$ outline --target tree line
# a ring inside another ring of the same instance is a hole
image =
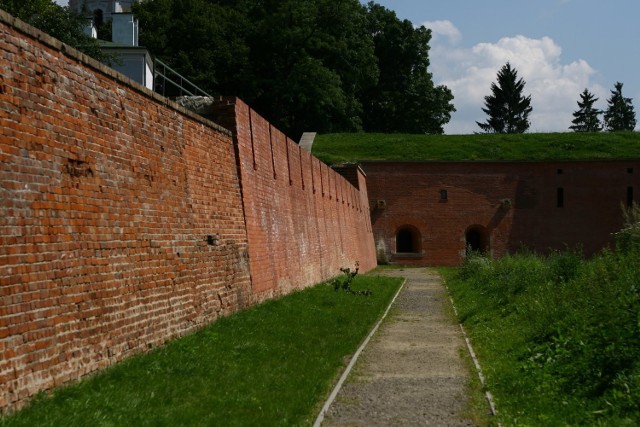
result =
[[[240,97],[276,126],[295,139],[304,131],[330,132],[358,132],[442,134],[455,109],[451,90],[443,85],[435,85],[429,69],[430,30],[398,18],[394,12],[372,1],[365,5],[356,0],[147,0],[134,5],[134,12],[140,22],[140,41],[151,53],[212,95],[231,95]],[[85,35],[82,31],[87,19],[49,0],[0,0],[0,8],[102,61],[110,59],[100,50],[100,42]],[[500,70],[482,109],[488,116],[486,122],[475,122],[484,133],[523,133],[530,128],[531,96],[523,96],[525,81],[517,76],[517,71],[507,62]],[[599,100],[586,89],[581,93],[570,129],[577,132],[633,130],[637,124],[631,99],[622,95],[622,83],[617,82],[605,110],[596,109],[595,102]],[[98,33],[109,38],[110,23],[106,21]]]
[[[497,72],[497,83],[492,83],[491,88],[492,95],[485,96],[485,107],[481,109],[488,115],[486,122],[476,122],[482,131],[489,133],[523,133],[530,127],[529,115],[532,111],[531,96],[523,96],[525,82],[522,78],[518,79],[517,72],[508,62]],[[572,124],[569,128],[575,132],[624,131],[634,131],[636,124],[635,113],[631,98],[624,97],[622,93],[623,83],[616,82],[607,102],[608,106],[606,110],[597,109],[594,105],[598,100],[588,89],[584,89],[578,102],[579,109],[574,112]]]
[[[240,97],[276,126],[296,139],[303,131],[334,132],[391,132],[441,134],[453,111],[453,96],[448,87],[434,84],[429,68],[430,30],[398,18],[395,13],[374,2],[363,5],[356,0],[146,0],[134,5],[134,12],[140,23],[140,41],[151,53],[212,95],[231,95]],[[84,18],[50,0],[0,0],[0,8],[96,58],[104,60],[99,44],[83,34]],[[98,28],[98,35],[109,36],[109,22],[104,22],[105,28]]]
[[[305,131],[330,132],[396,132],[441,134],[454,109],[452,92],[446,87],[434,85],[429,68],[429,46],[431,31],[422,26],[415,28],[410,21],[399,19],[395,13],[373,2],[365,6],[355,0],[147,0],[136,5],[134,11],[140,22],[140,41],[150,52],[213,95],[232,95],[240,97],[275,125],[295,138]]]

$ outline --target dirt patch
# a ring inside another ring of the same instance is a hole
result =
[[[427,269],[406,269],[388,271],[384,274],[406,277],[407,282],[394,304],[388,316],[363,352],[350,375],[325,415],[323,426],[379,426],[404,425],[473,426],[472,422],[462,415],[468,403],[465,393],[470,375],[461,357],[461,352],[466,347],[459,327],[451,322],[444,310],[445,304],[449,304],[448,296],[437,275]]]

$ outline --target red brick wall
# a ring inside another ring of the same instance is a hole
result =
[[[436,265],[457,265],[464,259],[467,230],[472,226],[485,233],[487,246],[493,256],[498,257],[517,250],[523,246],[544,253],[552,249],[581,247],[588,256],[612,243],[611,233],[618,231],[622,224],[621,204],[627,204],[627,192],[630,187],[637,201],[640,196],[640,159],[614,161],[530,162],[364,162],[362,167],[367,174],[368,192],[373,207],[378,200],[386,202],[386,207],[372,209],[372,217],[376,246],[381,260],[407,264]],[[413,226],[419,236],[419,253],[396,254],[396,233],[405,225]],[[557,207],[557,190],[563,188],[564,207]],[[447,190],[447,200],[441,200],[440,190]]]
[[[358,261],[362,272],[376,267],[376,261],[369,215],[365,178],[361,170],[355,166],[345,168],[344,173],[352,177],[359,186],[355,187],[347,180],[301,148],[240,100],[230,98],[221,101],[214,109],[218,121],[227,124],[235,133],[239,156],[242,189],[249,243],[249,256],[254,295],[259,299],[270,297],[335,276],[341,266],[353,268]]]
[[[231,123],[239,137],[233,138],[231,132],[149,91],[0,11],[0,384],[0,412],[19,407],[37,391],[63,384],[206,324],[227,313],[288,290],[316,283],[359,261],[366,271],[376,265],[364,183],[359,191],[268,124],[239,100],[230,105]]]
[[[0,26],[0,124],[2,131],[0,150],[0,409],[15,405],[37,391],[72,380],[122,359],[127,355],[166,342],[243,306],[250,290],[247,256],[247,241],[232,139],[227,131],[140,92],[110,75],[96,71],[47,45],[36,43],[8,25]]]

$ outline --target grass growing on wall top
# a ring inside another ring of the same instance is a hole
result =
[[[313,154],[325,162],[331,164],[364,160],[443,160],[448,161],[471,160],[564,160],[640,158],[640,132],[629,132],[611,133],[601,132],[595,133],[492,134],[462,135],[417,135],[395,134],[372,134],[362,133],[317,135],[313,145]]]
[[[400,285],[400,279],[371,276],[357,276],[352,284],[353,289],[370,289],[374,293],[368,296],[356,295],[334,290],[331,284],[319,285],[232,315],[194,334],[171,342],[165,346],[147,354],[134,357],[92,378],[54,393],[52,397],[41,396],[29,407],[11,417],[0,419],[0,426],[177,425],[311,425],[334,381],[345,365],[345,357],[353,354],[375,322],[381,315]]]

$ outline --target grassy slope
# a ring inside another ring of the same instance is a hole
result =
[[[638,252],[622,253],[606,252],[588,261],[573,253],[555,253],[545,259],[532,254],[520,254],[496,260],[473,258],[459,269],[441,269],[458,310],[459,319],[464,325],[480,360],[490,389],[496,399],[499,421],[504,425],[592,425],[613,426],[638,425],[640,418],[640,296],[638,290],[640,275]]]
[[[313,146],[313,154],[329,164],[349,161],[370,160],[552,160],[640,158],[640,132],[625,132],[623,133],[562,133],[505,135],[491,134],[463,135],[417,135],[395,134],[369,134],[363,133],[318,135]]]
[[[331,285],[320,285],[240,312],[218,321],[195,334],[176,340],[150,353],[131,358],[92,378],[55,392],[52,397],[40,396],[31,406],[9,418],[0,418],[0,426],[172,425],[290,425],[311,424],[338,373],[343,369],[345,357],[352,354],[384,310],[400,285],[400,279],[358,275],[353,285],[354,289],[371,289],[372,296],[355,295],[333,289]]]

